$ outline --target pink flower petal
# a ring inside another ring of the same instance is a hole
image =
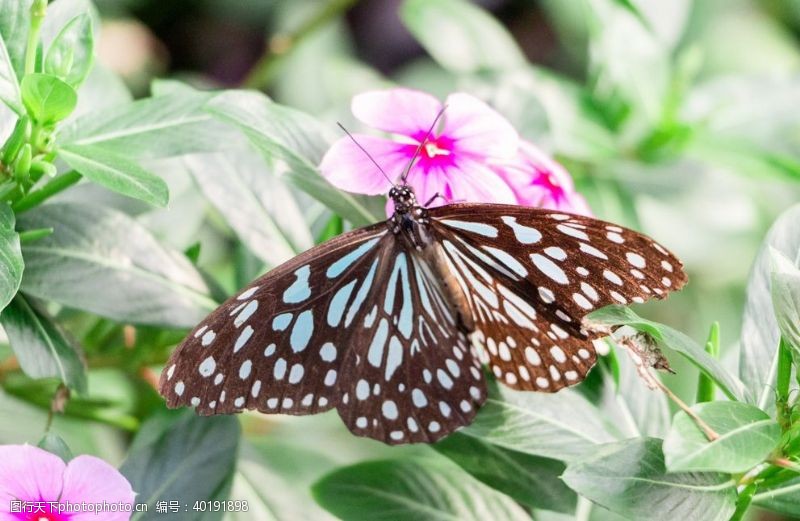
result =
[[[449,169],[446,173],[449,188],[448,198],[449,202],[475,202],[509,204],[516,204],[515,194],[499,175],[479,162],[467,160],[460,160],[457,169]]]
[[[353,97],[351,108],[354,115],[360,120],[371,127],[387,132],[409,136],[424,132],[430,128],[442,106],[441,102],[429,94],[419,91],[401,88],[396,88],[387,90],[366,92]]]
[[[504,161],[496,165],[494,169],[514,191],[518,204],[529,206],[553,209],[590,216],[593,215],[584,198],[574,190],[573,180],[565,168],[532,144],[527,142],[521,142],[519,155],[511,161]]]
[[[61,501],[67,503],[87,502],[92,503],[114,503],[133,504],[135,496],[130,484],[120,472],[104,461],[92,456],[84,455],[77,457],[70,461],[64,473],[64,483]],[[103,520],[112,521],[126,521],[131,517],[131,512],[103,512],[101,516]],[[97,521],[98,515],[94,512],[82,512],[71,516],[70,521]]]
[[[449,96],[446,101],[445,126],[442,134],[454,139],[458,154],[468,154],[475,157],[506,158],[511,158],[516,154],[519,143],[519,137],[512,125],[502,116],[482,101],[470,95],[463,93],[457,93]]]
[[[27,445],[7,445],[0,447],[0,512],[10,512],[11,508],[10,501],[14,499],[25,501],[57,501],[62,490],[62,475],[66,466],[60,458],[38,447]]]
[[[320,164],[321,173],[330,183],[339,188],[346,191],[371,195],[386,194],[392,185],[367,156],[350,138],[345,137],[339,140],[327,151]],[[354,135],[355,139],[363,146],[392,180],[398,179],[403,171],[407,166],[411,156],[406,151],[408,146],[390,140],[364,135]]]

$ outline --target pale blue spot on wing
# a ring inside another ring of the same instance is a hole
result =
[[[380,367],[383,356],[384,347],[387,339],[388,331],[388,322],[384,317],[380,322],[370,345],[367,358],[371,365],[375,367]]]
[[[496,238],[498,235],[498,230],[493,226],[483,223],[465,221],[455,220],[448,220],[439,221],[450,227],[473,233],[490,238]]]
[[[338,327],[345,310],[348,301],[357,281],[355,278],[354,280],[338,290],[332,299],[328,307],[327,320],[328,325],[332,327]]]
[[[274,331],[284,331],[289,325],[293,317],[292,313],[284,313],[274,317],[272,323],[272,327]]]
[[[498,248],[487,246],[482,247],[504,265],[520,276],[525,277],[528,275],[527,269],[516,259],[511,255],[505,251]]]
[[[389,343],[385,372],[385,380],[389,381],[398,367],[399,367],[402,361],[403,351],[402,342],[395,336],[392,337]]]
[[[503,216],[502,219],[504,223],[511,227],[517,240],[523,244],[532,244],[541,240],[542,234],[537,229],[522,225],[516,222],[516,217],[510,216]]]
[[[387,314],[391,314],[394,308],[394,304],[398,279],[402,285],[402,299],[401,308],[398,319],[398,328],[405,338],[410,338],[413,328],[413,307],[408,269],[407,258],[404,253],[400,253],[397,257],[395,263],[388,285],[384,305],[384,310]]]
[[[294,283],[283,292],[283,303],[290,304],[299,303],[307,299],[311,294],[311,290],[308,283],[310,274],[310,266],[306,265],[301,267],[294,272],[296,279]]]
[[[314,324],[313,317],[313,312],[309,309],[299,314],[292,329],[290,337],[290,346],[294,352],[299,352],[304,350],[307,346],[312,336]]]
[[[336,261],[329,266],[326,272],[326,276],[329,278],[334,278],[340,275],[357,260],[364,255],[379,241],[380,236],[365,242]]]
[[[360,287],[358,292],[351,305],[345,318],[345,327],[349,326],[349,325],[359,310],[367,296],[371,288],[378,265],[378,259],[375,259],[368,273]]]

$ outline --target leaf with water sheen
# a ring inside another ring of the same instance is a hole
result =
[[[261,94],[252,92],[230,91],[216,97],[208,103],[207,110],[217,118],[241,129],[260,152],[270,161],[281,161],[283,168],[275,168],[287,181],[310,195],[355,225],[359,226],[371,224],[384,218],[382,212],[376,212],[373,205],[368,204],[369,199],[342,191],[334,187],[324,179],[316,167],[328,146],[321,123],[306,114],[277,104]]]
[[[774,395],[774,389],[777,347],[780,339],[780,331],[774,311],[771,289],[771,261],[770,248],[773,248],[791,260],[796,260],[800,254],[800,205],[795,205],[783,213],[772,225],[761,247],[751,270],[746,292],[746,299],[741,331],[741,348],[739,358],[739,373],[751,396],[752,403],[756,403],[762,408],[767,407]]]
[[[69,387],[85,394],[87,388],[86,369],[80,349],[64,332],[46,312],[22,294],[18,294],[0,314],[0,322],[7,335],[11,346],[24,373],[32,378],[57,378]]]
[[[518,502],[528,507],[570,513],[574,512],[574,508],[577,497],[559,478],[565,469],[565,464],[560,461],[531,455],[511,450],[486,442],[479,438],[456,432],[434,444],[433,448],[450,459],[481,482],[509,496]]]
[[[680,353],[711,378],[730,398],[740,401],[744,400],[746,391],[741,381],[731,374],[715,359],[708,354],[700,345],[684,334],[668,326],[639,317],[636,313],[627,307],[612,305],[600,309],[589,314],[584,320],[590,323],[606,326],[621,326],[626,325],[647,334],[658,342],[662,346]]]
[[[57,77],[47,74],[35,73],[26,75],[21,82],[21,93],[22,101],[32,119],[43,125],[51,125],[67,118],[77,106],[77,94],[74,88]]]
[[[125,157],[96,146],[81,146],[73,144],[60,147],[57,154],[71,167],[93,182],[118,193],[147,202],[156,206],[165,206],[169,199],[168,187],[161,178],[151,173]]]
[[[503,387],[491,389],[489,397],[472,423],[459,431],[465,435],[475,437],[486,443],[531,455],[568,461],[579,459],[593,453],[598,445],[617,440],[619,436],[606,425],[599,410],[576,391],[567,389],[555,394],[549,394],[514,391]]]
[[[24,57],[27,44],[27,40],[26,36],[28,32],[29,26],[31,0],[0,0],[0,34],[5,41],[7,50],[17,78],[20,78],[24,72]]]
[[[779,425],[764,412],[754,406],[742,403],[717,401],[698,404],[691,408],[709,427],[720,435],[719,439],[710,441],[692,418],[682,411],[676,414],[671,428],[664,441],[663,448],[667,467],[671,472],[686,471],[712,471],[734,473],[747,471],[765,460],[778,444],[781,433]]]
[[[772,270],[771,279],[771,289],[774,311],[782,337],[788,344],[795,360],[800,360],[800,269],[780,252],[774,248],[770,248]]]
[[[137,503],[148,504],[148,513],[136,513],[131,517],[131,521],[155,520],[163,518],[163,514],[158,514],[155,507],[156,501],[178,501],[181,506],[187,505],[187,511],[170,514],[170,519],[183,520],[220,520],[224,512],[206,512],[202,514],[192,509],[196,501],[227,500],[235,470],[237,450],[240,434],[240,427],[237,419],[231,416],[199,417],[189,410],[152,417],[139,431],[120,470],[137,493]]]
[[[601,506],[630,519],[654,521],[696,520],[711,521],[728,521],[735,510],[736,490],[733,482],[725,475],[714,473],[670,473],[666,471],[660,440],[653,438],[636,438],[601,446],[592,457],[570,464],[563,476],[564,481],[572,489]]]
[[[197,91],[175,93],[136,101],[87,113],[65,127],[58,136],[60,145],[98,147],[126,158],[139,160],[174,157],[190,153],[202,153],[217,150],[226,145],[230,134],[235,134],[234,130],[217,122],[207,113],[202,110],[203,106],[214,95]]]
[[[405,0],[400,12],[405,25],[433,58],[446,69],[459,72],[500,71],[521,68],[526,65],[526,60],[513,38],[502,25],[484,10],[465,0]]]
[[[25,113],[22,106],[20,88],[14,69],[1,33],[0,34],[0,100],[16,113],[19,115]]]
[[[78,88],[88,75],[93,65],[94,49],[94,39],[92,29],[92,20],[90,14],[81,14],[72,19],[58,34],[47,51],[44,63],[44,69],[47,74],[59,77],[74,88]]]
[[[26,261],[26,272],[22,287],[27,293],[71,307],[88,311],[125,323],[157,325],[177,328],[192,327],[217,306],[216,302],[210,298],[208,287],[195,267],[180,253],[163,247],[149,231],[126,215],[108,208],[69,203],[54,203],[41,206],[20,216],[19,229],[54,228],[54,234],[23,247],[23,255]]]
[[[0,310],[1,312],[16,294],[21,284],[24,267],[23,258],[21,252],[19,235],[15,229],[15,216],[9,205],[0,202]]]
[[[405,459],[373,461],[342,468],[324,477],[313,486],[312,491],[319,504],[344,521],[369,519],[375,521],[416,521],[422,519],[473,521],[492,519],[514,521],[531,520],[526,512],[508,497],[484,485],[470,476],[454,464],[437,460]]]
[[[274,267],[313,246],[313,239],[295,197],[280,180],[269,171],[261,157],[247,150],[229,157],[225,154],[198,154],[184,157],[184,163],[205,197],[217,210],[246,246],[261,259]]]

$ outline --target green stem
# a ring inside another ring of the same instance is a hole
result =
[[[360,0],[330,0],[293,32],[274,35],[268,43],[267,51],[257,62],[243,82],[244,87],[265,89],[270,84],[284,58],[303,40],[322,27],[339,17],[357,3]]]
[[[21,213],[37,206],[51,197],[77,183],[82,178],[81,174],[76,171],[72,170],[54,178],[40,189],[30,193],[18,201],[13,206],[13,210],[17,213]]]
[[[36,58],[41,28],[43,22],[46,14],[47,4],[47,0],[35,0],[31,7],[31,16],[25,58],[25,67],[24,71],[26,75],[35,72]]]
[[[712,379],[708,377],[705,373],[700,372],[697,389],[696,399],[696,403],[712,402],[715,397],[715,384]],[[714,322],[711,327],[705,349],[710,356],[716,359],[719,355],[719,322]]]
[[[791,426],[791,412],[789,409],[789,391],[791,378],[792,362],[791,352],[788,345],[785,340],[781,338],[778,349],[778,355],[776,375],[776,396],[777,418],[784,430]]]
[[[755,485],[749,485],[739,493],[736,504],[736,509],[733,515],[730,519],[730,521],[741,521],[744,517],[752,501],[757,488]]]

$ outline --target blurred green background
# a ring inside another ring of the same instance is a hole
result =
[[[627,11],[625,1],[489,0],[475,3],[488,10],[513,38],[478,27],[480,48],[448,24],[459,19],[459,12],[428,13],[425,23],[414,23],[415,12],[424,10],[424,2],[323,0],[97,0],[103,25],[96,47],[101,66],[119,75],[136,98],[148,96],[154,79],[180,79],[202,88],[261,88],[276,101],[308,112],[333,126],[337,120],[357,130],[348,102],[359,91],[398,84],[420,88],[441,96],[461,89],[485,98],[514,123],[523,136],[553,153],[570,171],[597,216],[644,231],[672,249],[688,265],[689,287],[665,302],[645,305],[641,312],[703,341],[713,321],[721,323],[722,360],[735,374],[748,273],[771,222],[800,197],[800,0],[679,0],[638,2],[640,12]],[[277,508],[282,514],[316,518],[328,516],[306,495],[309,484],[340,464],[420,448],[391,449],[348,434],[334,412],[313,419],[246,415],[243,428],[250,443],[244,450],[232,498],[258,497],[260,487],[293,490]],[[182,251],[201,241],[199,265],[215,275],[228,293],[268,267],[239,243],[214,208],[197,200],[177,175],[170,183],[173,196],[169,210],[131,212],[165,242]],[[126,439],[124,419],[114,427],[57,417],[56,426],[75,452],[96,453],[116,464],[124,458]],[[159,400],[144,384],[122,377],[118,369],[97,367],[89,374],[93,392],[109,401],[134,419],[143,402]],[[0,402],[0,443],[21,442],[39,437],[44,412],[5,394]],[[678,373],[665,379],[680,396],[693,397],[698,373],[684,361],[670,360]],[[314,205],[306,217],[319,236],[328,214]],[[520,74],[512,69],[521,59],[533,64]],[[758,519],[781,519],[768,513],[757,513]],[[108,342],[123,342],[112,334]]]

